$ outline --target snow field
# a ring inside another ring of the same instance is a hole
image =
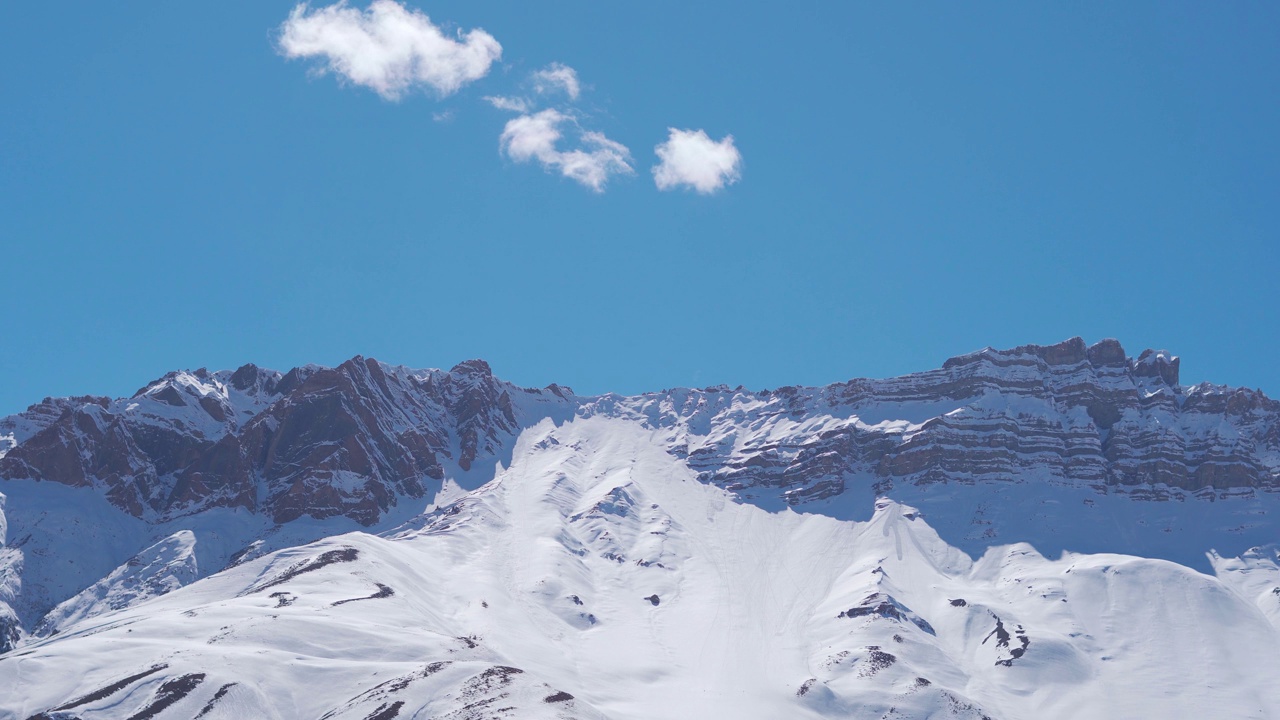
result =
[[[1222,580],[1171,562],[1110,554],[1043,557],[1026,543],[992,548],[975,561],[943,540],[914,508],[881,499],[865,523],[754,507],[704,483],[668,452],[660,432],[628,420],[589,418],[555,424],[549,420],[523,432],[509,467],[482,486],[382,536],[357,531],[265,555],[166,594],[98,615],[103,598],[119,597],[119,581],[86,595],[53,636],[35,639],[0,658],[0,715],[22,718],[60,706],[160,665],[164,668],[72,709],[83,720],[126,718],[156,702],[170,681],[203,677],[158,717],[202,717],[365,718],[395,710],[395,717],[760,718],[1172,718],[1280,716],[1280,695],[1272,681],[1280,642],[1270,587],[1278,577],[1274,554],[1212,560]],[[184,536],[150,554],[172,561],[195,554]]]

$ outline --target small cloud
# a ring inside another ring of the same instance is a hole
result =
[[[580,139],[584,148],[562,151],[556,147],[563,135],[559,127],[567,122],[574,123],[573,118],[552,108],[530,115],[523,115],[507,122],[500,138],[500,148],[515,162],[528,162],[535,159],[547,170],[553,170],[597,192],[602,192],[609,178],[616,174],[630,174],[634,172],[630,164],[630,152],[626,147],[597,132],[581,132]]]
[[[654,147],[661,163],[652,169],[658,190],[669,190],[681,186],[690,187],[702,194],[709,194],[738,181],[741,175],[741,155],[735,146],[732,135],[728,135],[718,142],[711,140],[704,130],[680,130],[669,127],[669,137],[667,141]]]
[[[526,99],[518,97],[506,96],[485,96],[483,99],[495,108],[500,110],[519,113],[525,113],[529,111],[530,105]]]
[[[343,0],[333,5],[312,10],[306,3],[296,5],[281,28],[279,49],[287,58],[322,58],[326,62],[321,71],[333,72],[353,83],[371,88],[385,99],[396,100],[413,87],[423,85],[432,87],[441,95],[451,95],[464,85],[485,76],[493,63],[501,57],[502,47],[494,37],[479,29],[457,33],[456,39],[447,36],[421,11],[409,9],[393,0],[374,0],[365,11],[351,7]]]
[[[535,72],[531,75],[537,93],[545,93],[563,89],[570,99],[576,101],[580,94],[580,86],[576,71],[571,67],[558,63],[553,63],[546,68]]]
[[[441,123],[447,123],[452,122],[455,116],[455,111],[451,108],[440,112],[434,112],[432,115],[433,121]]]

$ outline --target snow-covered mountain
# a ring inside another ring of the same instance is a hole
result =
[[[1280,482],[1280,404],[1255,391],[1179,383],[1177,357],[1150,350],[1130,359],[1117,342],[981,350],[949,361],[938,370],[886,380],[857,380],[820,388],[670,390],[637,396],[578,396],[564,386],[524,389],[496,379],[481,360],[422,372],[357,358],[334,368],[173,372],[125,399],[52,398],[0,423],[0,491],[5,495],[0,604],[0,718],[446,718],[944,717],[1001,718],[1280,717],[1280,695],[1268,678],[1280,667],[1280,573],[1275,516]]]

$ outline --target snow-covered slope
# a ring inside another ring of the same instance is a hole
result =
[[[44,617],[34,633],[38,636],[52,635],[79,621],[109,612],[133,606],[151,598],[160,596],[195,581],[198,577],[194,532],[182,530],[149,547],[93,585],[57,606]]]
[[[1055,345],[979,351],[917,375],[812,388],[671,390],[634,396],[579,396],[561,385],[529,390],[501,381],[479,360],[441,370],[412,370],[358,357],[335,368],[172,372],[127,398],[49,398],[0,425],[0,718],[49,712],[66,717],[650,717],[1192,717],[1225,706],[1233,717],[1280,717],[1264,676],[1280,668],[1274,651],[1280,607],[1280,404],[1255,391],[1178,383],[1178,358],[1150,350],[1130,359],[1114,340],[1088,347],[1076,339]]]
[[[57,636],[31,642],[0,659],[0,713],[22,718],[57,709],[83,719],[135,717],[398,718],[1025,718],[1274,717],[1280,714],[1280,692],[1273,682],[1280,631],[1234,584],[1169,562],[1116,554],[1043,557],[1026,543],[992,549],[976,561],[943,541],[914,509],[884,499],[865,522],[757,508],[705,483],[667,451],[660,434],[635,422],[599,418],[538,425],[521,435],[510,468],[479,490],[380,537],[358,531],[259,558],[124,610],[65,625]]]

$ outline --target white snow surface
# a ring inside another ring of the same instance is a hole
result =
[[[38,636],[50,635],[81,620],[128,607],[167,593],[194,582],[198,577],[198,566],[195,553],[196,536],[191,530],[181,530],[144,550],[100,580],[71,598],[61,603],[44,617],[34,634]]]
[[[840,718],[1280,718],[1280,687],[1276,683],[1280,582],[1275,550],[1259,549],[1235,559],[1210,555],[1213,576],[1172,561],[1106,553],[1042,555],[1028,543],[989,547],[977,560],[943,540],[918,510],[890,499],[877,500],[864,521],[748,504],[708,483],[669,452],[673,427],[600,416],[542,421],[520,434],[507,469],[470,492],[451,483],[426,513],[371,532],[353,532],[290,548],[282,535],[257,548],[262,555],[190,584],[208,528],[170,536],[61,606],[56,636],[31,638],[0,658],[0,719],[53,711],[91,720],[139,716],[166,718]],[[208,525],[222,529],[222,547],[204,550],[216,557],[260,529],[230,515]],[[947,496],[919,490],[926,511],[945,505]],[[127,591],[150,583],[182,585],[164,594]],[[1025,506],[1022,520],[1009,523],[1020,531],[1035,525],[1035,506]],[[299,541],[309,532],[305,524],[284,533]],[[1064,527],[1061,542],[1072,546],[1078,535]],[[9,575],[0,561],[0,593]]]

